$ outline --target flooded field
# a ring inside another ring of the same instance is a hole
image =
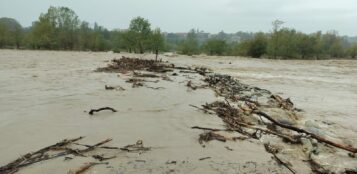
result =
[[[93,72],[96,68],[104,66],[113,58],[119,58],[123,55],[136,57],[153,58],[153,55],[138,55],[82,52],[26,51],[0,50],[0,167],[22,155],[57,142],[62,139],[85,136],[84,143],[89,144],[108,138],[113,138],[111,145],[121,147],[142,140],[146,146],[152,147],[151,151],[140,155],[117,153],[118,157],[109,166],[99,165],[87,173],[234,173],[238,172],[255,173],[287,173],[286,169],[276,165],[262,145],[248,141],[223,143],[212,141],[203,149],[197,140],[201,131],[191,129],[192,126],[223,127],[222,119],[204,114],[189,106],[189,104],[198,106],[216,99],[214,92],[208,88],[188,92],[184,76],[171,77],[176,83],[164,82],[147,84],[151,87],[164,87],[163,91],[146,88],[131,88],[131,84],[125,83],[125,76],[117,73],[105,73]],[[302,109],[306,120],[313,120],[326,126],[335,135],[352,144],[357,143],[357,70],[357,61],[345,60],[323,60],[319,61],[254,59],[231,57],[191,57],[187,56],[169,57],[162,56],[163,60],[180,65],[195,65],[210,67],[214,72],[231,75],[244,83],[269,90],[286,98],[290,97],[296,107]],[[65,173],[70,169],[78,167],[84,162],[88,162],[88,158],[81,158],[68,162],[63,162],[63,157],[25,168],[18,173]],[[91,116],[87,113],[90,109],[108,106],[115,108],[118,112],[104,112]],[[104,85],[121,85],[126,91],[106,91]],[[301,168],[301,173],[306,172],[307,168]],[[206,157],[211,157],[206,160],[198,160]],[[226,145],[234,151],[228,151]]]

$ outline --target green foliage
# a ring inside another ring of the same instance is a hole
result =
[[[158,28],[156,28],[151,35],[150,41],[150,45],[152,50],[156,55],[156,59],[157,59],[159,52],[159,51],[164,49],[165,47],[164,38],[162,34],[160,29]]]
[[[15,19],[9,18],[0,18],[0,48],[7,46],[8,47],[14,47],[19,48],[23,38],[23,31],[21,26]]]
[[[90,27],[88,22],[83,21],[80,25],[78,35],[78,42],[77,49],[82,50],[91,50],[91,43],[93,39],[92,30]]]
[[[129,30],[131,34],[135,39],[134,41],[134,45],[138,48],[139,52],[142,53],[149,48],[150,48],[150,41],[149,41],[151,33],[151,29],[150,27],[151,25],[148,20],[141,17],[137,17],[133,19],[132,19],[130,23]]]
[[[247,56],[255,58],[259,58],[263,55],[266,54],[267,48],[268,40],[267,36],[263,33],[259,32],[261,33],[257,33],[252,39],[247,39],[237,44],[234,44],[234,45],[231,51],[231,55],[238,56]]]
[[[79,25],[80,23],[78,17],[73,10],[66,7],[50,7],[46,14],[41,14],[38,21],[34,22],[31,33],[32,35],[31,39],[31,43],[34,48],[42,49],[73,49],[78,42],[77,32],[80,26]]]
[[[309,57],[314,54],[314,46],[316,43],[316,39],[311,36],[302,33],[298,33],[297,36],[296,40],[297,42],[297,47],[298,55],[299,53],[302,59]]]
[[[131,20],[128,30],[114,30],[110,31],[94,22],[93,28],[88,22],[80,21],[78,17],[74,11],[66,7],[50,7],[46,13],[40,15],[37,21],[33,22],[32,26],[28,28],[22,28],[20,24],[15,20],[10,18],[0,18],[0,48],[25,48],[34,49],[104,51],[111,50],[115,52],[125,51],[143,53],[146,51],[151,51],[158,55],[159,52],[164,50],[177,51],[183,54],[192,55],[204,52],[210,55],[225,55],[259,57],[265,56],[270,58],[289,59],[319,59],[332,58],[357,57],[357,45],[352,43],[355,38],[347,37],[340,37],[336,31],[324,33],[320,31],[310,34],[302,33],[290,28],[283,27],[284,22],[278,20],[272,21],[272,29],[271,33],[255,33],[239,32],[230,34],[222,31],[217,34],[210,34],[203,31],[193,29],[187,33],[172,33],[164,34],[158,29],[152,30],[149,21],[141,17],[137,17]]]
[[[279,32],[280,34],[280,38],[278,42],[278,48],[276,54],[278,56],[281,58],[296,58],[298,57],[297,40],[297,32],[293,29],[284,28]]]
[[[57,47],[56,36],[55,29],[51,24],[49,19],[44,17],[41,15],[42,16],[38,19],[40,20],[33,23],[33,25],[32,30],[30,34],[32,36],[28,37],[31,39],[30,42],[31,47],[37,49],[56,49]]]
[[[322,39],[324,52],[328,54],[331,57],[336,58],[343,57],[344,55],[344,53],[342,45],[342,38],[337,35],[339,34],[335,31],[330,31],[323,35]]]
[[[357,44],[356,43],[352,45],[348,50],[348,55],[352,58],[356,58],[357,56]]]
[[[135,33],[131,31],[127,31],[122,34],[122,43],[124,48],[131,53],[132,51],[136,52],[136,42]]]
[[[235,56],[248,56],[248,53],[249,43],[250,45],[249,40],[244,40],[238,43],[233,43],[231,46],[230,55]]]
[[[270,55],[275,59],[277,58],[278,54],[279,44],[281,35],[280,28],[284,23],[285,22],[278,20],[272,21],[273,31],[268,47],[268,55]]]
[[[252,57],[255,58],[259,58],[263,55],[266,54],[267,46],[267,39],[264,33],[257,33],[252,40],[250,40],[247,44],[247,55]]]
[[[204,51],[209,55],[224,55],[226,52],[228,48],[228,46],[225,40],[217,39],[209,39],[203,46]]]
[[[199,47],[197,37],[196,31],[193,28],[187,35],[186,39],[181,43],[179,47],[180,51],[182,54],[191,55],[198,54],[199,52]]]

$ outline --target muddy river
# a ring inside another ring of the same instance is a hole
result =
[[[122,76],[115,73],[99,73],[93,72],[97,67],[104,66],[113,58],[120,58],[123,54],[82,52],[30,51],[0,50],[0,167],[22,155],[57,142],[62,139],[85,136],[83,143],[91,144],[107,138],[113,138],[112,146],[123,146],[142,140],[146,146],[153,147],[151,151],[140,155],[119,153],[117,158],[111,162],[110,166],[98,165],[87,173],[234,173],[238,172],[255,173],[286,173],[285,169],[275,165],[270,155],[266,153],[263,146],[248,141],[220,143],[212,142],[204,148],[196,141],[201,131],[189,129],[193,126],[222,127],[223,123],[219,118],[207,115],[187,105],[199,105],[216,100],[214,92],[208,89],[187,91],[182,77],[175,77],[176,83],[163,82],[148,84],[154,87],[164,87],[166,90],[156,90],[145,88],[132,89]],[[180,56],[174,57],[160,56],[164,59],[176,64],[206,66],[219,73],[230,74],[244,83],[267,89],[286,98],[290,97],[296,107],[302,109],[306,119],[330,125],[328,130],[352,143],[357,145],[357,61],[345,60],[274,60],[233,57]],[[27,167],[18,173],[65,173],[91,159],[81,158],[68,162],[63,162],[63,157]],[[117,108],[117,113],[105,112],[92,116],[87,113],[90,109],[107,106]],[[128,90],[122,91],[105,91],[104,85],[119,85]],[[132,56],[150,58],[154,55],[129,55]],[[228,151],[224,146],[228,146],[235,151]],[[206,157],[211,157],[206,160],[198,160]]]

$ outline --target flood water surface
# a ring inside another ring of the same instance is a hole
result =
[[[176,83],[163,82],[146,84],[152,87],[163,87],[162,91],[148,88],[131,88],[131,84],[125,83],[125,75],[114,73],[101,73],[93,72],[97,67],[105,66],[112,58],[120,58],[122,54],[104,53],[40,51],[24,51],[0,50],[0,167],[22,155],[55,143],[62,139],[85,136],[84,143],[92,144],[107,138],[114,138],[110,145],[120,147],[142,140],[146,146],[154,147],[151,151],[140,155],[122,155],[111,164],[112,168],[98,166],[89,172],[96,173],[166,173],[172,171],[179,173],[226,173],[245,172],[249,173],[266,172],[286,173],[285,169],[273,164],[271,157],[265,151],[263,146],[247,141],[238,143],[232,142],[222,143],[212,142],[203,149],[197,140],[201,131],[191,129],[192,126],[223,127],[223,123],[218,117],[205,114],[189,106],[190,104],[198,106],[207,102],[215,101],[216,97],[213,91],[209,89],[189,91],[186,86],[186,78],[178,76],[172,78]],[[264,88],[281,95],[285,98],[290,97],[296,106],[304,110],[305,119],[332,125],[332,132],[341,137],[348,137],[349,141],[357,143],[357,75],[357,61],[345,60],[327,60],[315,61],[254,59],[231,57],[166,57],[162,56],[164,60],[181,65],[189,65],[206,66],[219,73],[230,74],[244,83]],[[70,169],[88,161],[84,159],[63,163],[63,159],[57,159],[23,169],[19,173],[65,173]],[[87,113],[90,109],[109,106],[119,110],[115,113],[105,111],[91,116]],[[126,91],[106,91],[103,85],[121,85]],[[177,161],[171,166],[167,161]],[[212,157],[207,160],[198,160],[205,157]],[[235,151],[229,151],[225,146],[228,146]],[[143,55],[148,59],[153,55]],[[136,162],[143,159],[145,163]]]

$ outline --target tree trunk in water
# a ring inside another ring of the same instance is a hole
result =
[[[156,62],[158,58],[158,52],[159,54],[158,50],[155,50],[156,57],[155,60]]]
[[[141,44],[140,42],[139,47],[140,54],[143,54],[144,52],[142,42]]]

